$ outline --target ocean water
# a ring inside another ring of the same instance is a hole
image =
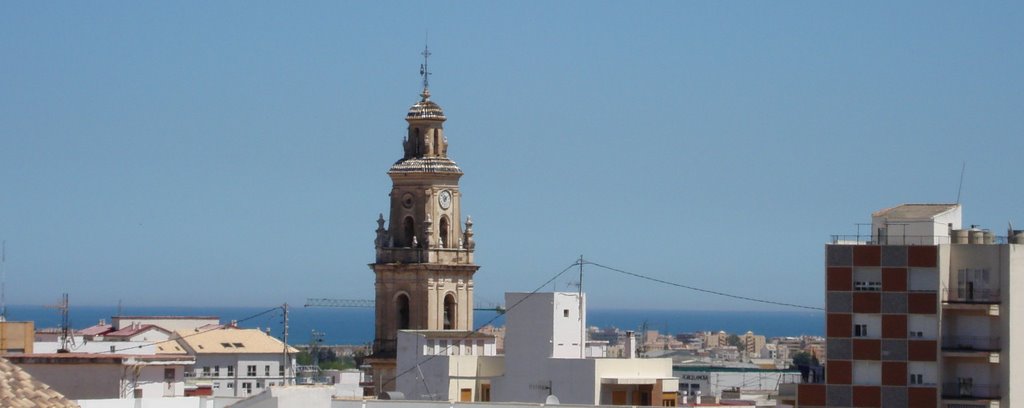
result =
[[[630,310],[590,309],[587,316],[588,326],[614,327],[626,330],[639,330],[646,321],[648,329],[668,333],[723,330],[732,333],[743,333],[750,331],[770,337],[809,335],[823,336],[824,332],[824,313],[811,311],[773,312]],[[366,344],[373,340],[373,310],[368,308],[313,308],[289,307],[289,344],[308,344],[313,330],[323,332],[325,344]],[[265,308],[249,307],[129,307],[121,312],[125,315],[158,315],[217,316],[224,322],[238,319],[240,327],[270,329],[273,335],[281,337],[283,329],[283,309],[269,306]],[[8,309],[8,321],[33,320],[37,328],[59,327],[61,319],[59,311],[41,306],[11,305]],[[109,324],[111,316],[118,314],[115,306],[71,306],[69,317],[73,328],[79,329],[91,326],[104,318]],[[504,318],[491,311],[475,311],[474,322],[477,327],[489,322],[499,326],[504,324]]]

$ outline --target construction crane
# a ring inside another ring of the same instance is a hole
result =
[[[343,308],[371,308],[375,307],[375,301],[367,299],[343,299],[321,298],[307,298],[304,307],[320,307]],[[500,305],[493,304],[473,309],[477,311],[493,311],[501,314],[505,314],[505,308]]]

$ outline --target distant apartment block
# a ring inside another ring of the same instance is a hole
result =
[[[1014,333],[1024,328],[1024,313],[1018,313],[1024,298],[1024,231],[1009,230],[1007,237],[998,237],[990,231],[961,225],[961,207],[956,204],[906,204],[873,213],[870,233],[860,236],[835,236],[825,249],[827,359],[825,384],[799,384],[793,404],[803,407],[857,407],[880,406],[909,407],[1010,407],[1024,403],[1024,343],[1024,334]]]

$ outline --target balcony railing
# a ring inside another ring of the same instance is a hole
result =
[[[942,349],[948,351],[1000,351],[1000,338],[997,336],[943,336],[942,341]]]
[[[891,235],[878,237],[870,234],[864,235],[856,234],[858,235],[831,235],[831,244],[840,245],[931,245],[946,244],[950,243],[950,237],[946,236],[924,235],[925,236],[911,235]]]
[[[965,288],[955,288],[947,290],[947,303],[969,303],[986,304],[1001,303],[1000,289]]]
[[[983,384],[958,382],[951,382],[949,383],[944,383],[942,389],[942,394],[943,398],[956,399],[1000,399],[1000,386],[997,384]]]

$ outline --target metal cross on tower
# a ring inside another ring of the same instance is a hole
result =
[[[428,60],[431,53],[430,53],[428,45],[425,45],[424,51],[420,54],[424,56],[424,62],[421,66],[420,70],[420,74],[423,78],[423,83],[424,93],[427,93],[429,86],[429,77],[431,74],[428,68]]]

